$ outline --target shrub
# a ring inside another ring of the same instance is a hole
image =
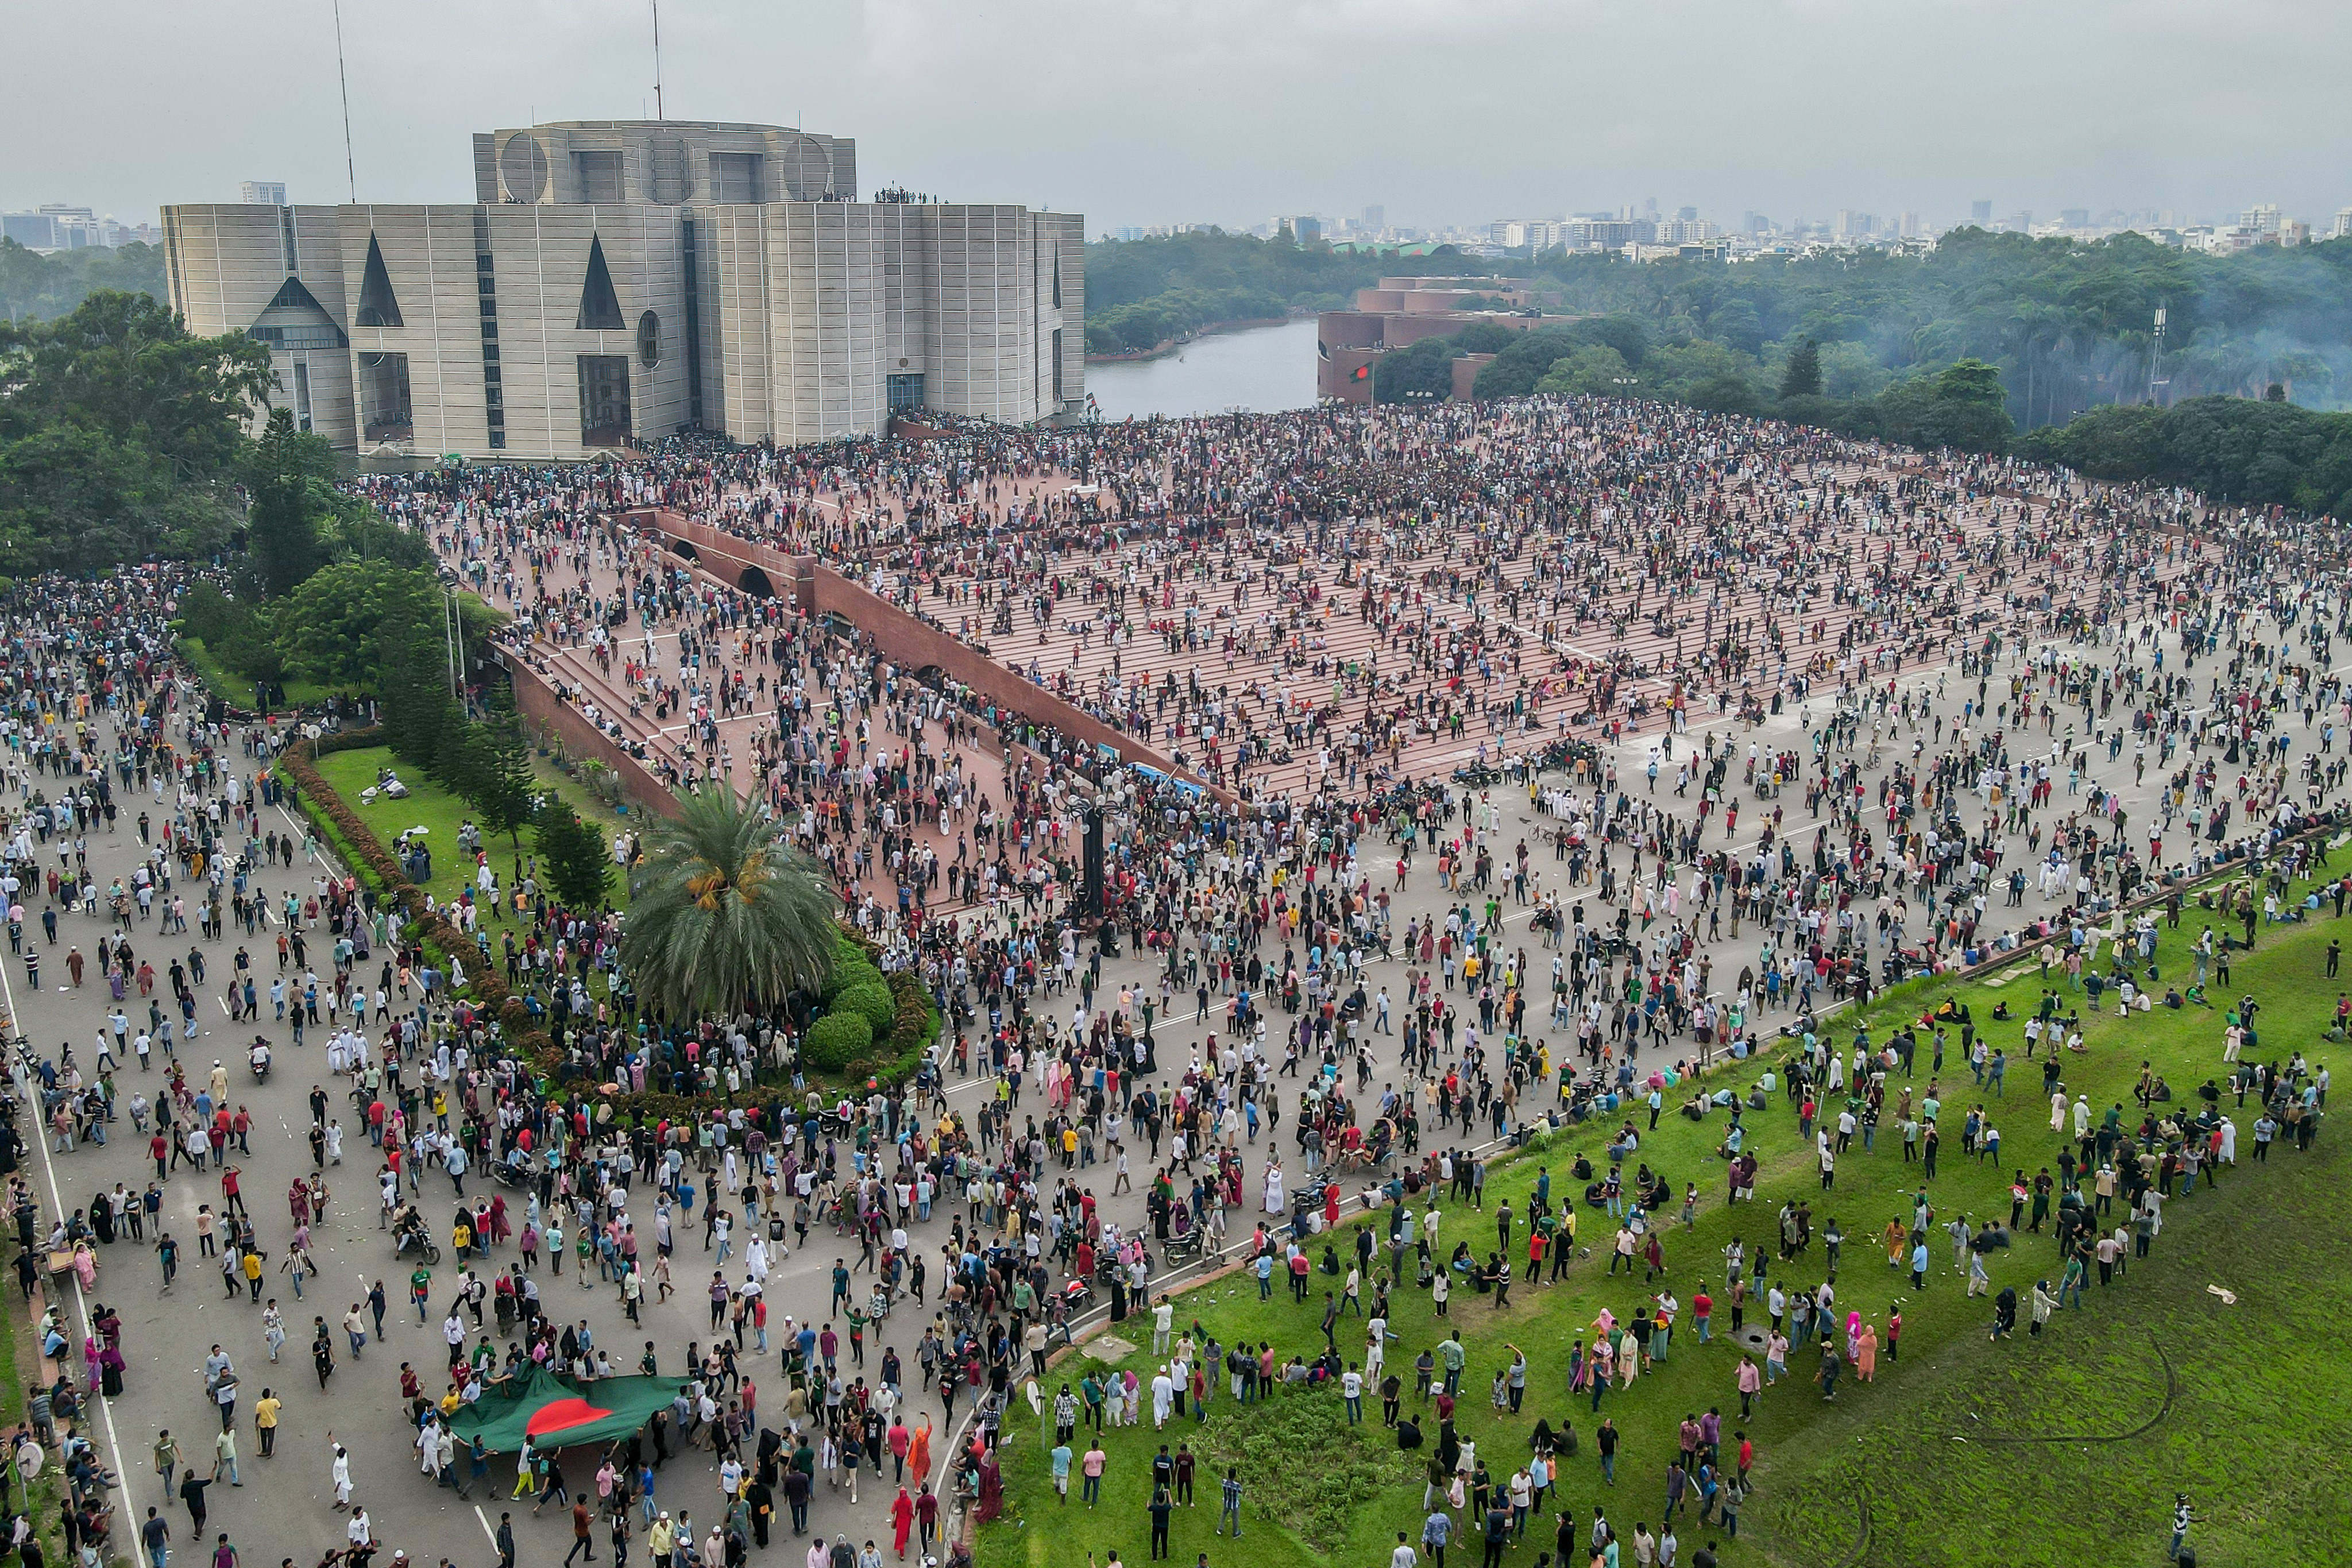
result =
[[[893,1027],[896,1007],[888,991],[877,977],[876,984],[861,984],[843,992],[836,997],[831,1010],[835,1014],[857,1014],[867,1021],[872,1037],[887,1041]]]
[[[840,997],[849,992],[867,987],[887,988],[884,976],[865,948],[844,935],[837,942],[834,964],[822,995],[829,1009],[838,1006]],[[888,1028],[886,1016],[877,1022],[877,1032]]]
[[[183,595],[178,606],[184,631],[211,646],[216,643],[234,617],[235,607],[217,586],[209,582],[198,581]]]
[[[810,1028],[803,1043],[808,1065],[822,1071],[839,1072],[870,1050],[875,1034],[865,1014],[858,1012],[836,1012],[817,1020]]]

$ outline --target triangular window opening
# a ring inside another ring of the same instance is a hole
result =
[[[376,236],[372,231],[369,244],[357,310],[352,321],[356,326],[380,328],[401,328],[404,324],[402,314],[391,285]]]
[[[325,313],[315,298],[296,277],[289,276],[265,309],[275,309],[282,307],[305,308]]]
[[[593,237],[576,323],[577,329],[583,331],[625,331],[626,327],[601,247],[601,237]]]

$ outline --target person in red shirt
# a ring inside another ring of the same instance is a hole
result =
[[[1697,1342],[1706,1343],[1710,1337],[1710,1316],[1713,1305],[1712,1299],[1703,1288],[1695,1293],[1691,1305]]]
[[[150,1152],[155,1163],[158,1181],[164,1180],[168,1177],[167,1165],[171,1142],[160,1130],[150,1138]]]

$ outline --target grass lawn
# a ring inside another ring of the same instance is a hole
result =
[[[459,826],[475,815],[470,805],[414,768],[394,763],[388,746],[337,751],[316,760],[320,773],[389,848],[401,832],[420,826],[429,829],[425,839],[431,850],[434,874],[425,889],[439,900],[453,900],[470,879],[470,858],[460,848]],[[596,799],[582,785],[560,773],[544,759],[534,758],[534,770],[541,781],[610,837],[626,821]],[[394,800],[380,795],[372,802],[362,801],[362,792],[374,784],[380,768],[392,765],[411,792],[405,799]],[[501,837],[486,844],[503,885],[511,885],[514,868],[512,846]],[[616,871],[608,895],[618,907],[626,907],[627,889]],[[526,869],[534,858],[533,836],[527,828],[520,837]]]
[[[1757,1443],[1756,1487],[1733,1541],[1686,1508],[1677,1521],[1682,1563],[1710,1539],[1725,1564],[2161,1563],[2175,1491],[2187,1490],[2204,1517],[2190,1537],[2210,1563],[2315,1560],[2319,1542],[2352,1540],[2352,1506],[2324,1454],[2343,1451],[2352,1371],[2334,1351],[2352,1307],[2352,1244],[2339,1217],[2347,1156],[2324,1131],[2312,1152],[2253,1160],[2254,1107],[2222,1106],[2239,1124],[2239,1162],[2215,1187],[2173,1200],[2151,1256],[2029,1337],[2031,1285],[2061,1270],[2046,1232],[1991,1255],[1992,1287],[2014,1286],[2021,1301],[2016,1337],[1990,1342],[1990,1300],[1967,1300],[1942,1225],[1956,1215],[2008,1218],[2010,1176],[2057,1163],[2039,1063],[2023,1060],[2022,1025],[2042,994],[2034,964],[1963,985],[1909,988],[1870,1012],[1871,1039],[1953,993],[2011,1058],[2006,1097],[1989,1100],[1953,1046],[1940,1081],[1946,1140],[1933,1183],[1903,1159],[1894,1080],[1874,1153],[1854,1141],[1826,1193],[1784,1095],[1743,1118],[1764,1163],[1756,1203],[1726,1207],[1719,1111],[1701,1126],[1669,1111],[1636,1157],[1703,1196],[1691,1231],[1664,1209],[1667,1280],[1652,1288],[1604,1273],[1613,1222],[1577,1204],[1579,1258],[1558,1286],[1514,1285],[1508,1310],[1459,1285],[1444,1322],[1409,1279],[1392,1299],[1388,1362],[1414,1409],[1412,1360],[1457,1326],[1469,1352],[1455,1421],[1499,1486],[1525,1461],[1536,1419],[1572,1426],[1580,1442],[1544,1511],[1572,1510],[1582,1540],[1599,1503],[1628,1543],[1637,1521],[1658,1529],[1680,1419],[1714,1407]],[[980,1533],[982,1564],[1055,1568],[1148,1558],[1150,1460],[1157,1443],[1189,1442],[1200,1458],[1196,1509],[1179,1509],[1171,1543],[1175,1562],[1381,1563],[1403,1529],[1420,1544],[1422,1479],[1438,1426],[1424,1414],[1428,1447],[1400,1455],[1368,1387],[1365,1426],[1348,1427],[1338,1392],[1289,1392],[1237,1412],[1222,1380],[1207,1418],[1111,1432],[1101,1506],[1056,1505],[1036,1424],[1018,1395],[1006,1424],[1006,1516]],[[1858,1308],[1883,1336],[1891,1305],[1905,1315],[1899,1363],[1881,1353],[1874,1384],[1844,1380],[1832,1405],[1811,1383],[1819,1359],[1803,1346],[1742,1424],[1721,1251],[1734,1237],[1772,1250],[1781,1205],[1812,1203],[1815,1246],[1770,1275],[1792,1295],[1828,1278],[1819,1237],[1834,1217],[1845,1232],[1837,1313]],[[2144,1059],[2168,1075],[2182,1109],[2221,1068],[2221,1012],[2193,1007],[2085,1021],[2087,1055],[2065,1058],[2064,1087],[2138,1126],[2130,1094]],[[2215,998],[2263,1002],[2260,1056],[2283,1062],[2296,1048],[2324,1064],[2338,983],[2324,978],[2324,948],[2352,925],[2267,928]],[[1667,1359],[1601,1403],[1567,1394],[1565,1364],[1604,1307],[1622,1319],[1666,1285],[1683,1304]],[[1258,1302],[1255,1281],[1234,1276],[1178,1299],[1178,1328],[1196,1322],[1224,1345],[1271,1341],[1279,1361],[1317,1352],[1328,1277],[1315,1274],[1309,1303]],[[1466,1237],[1481,1257],[1496,1244],[1496,1208],[1507,1197],[1517,1218],[1510,1255],[1524,1272],[1526,1194],[1547,1166],[1556,1200],[1577,1197],[1566,1168],[1580,1148],[1605,1166],[1606,1127],[1587,1123],[1495,1172],[1482,1215],[1443,1205],[1442,1252]],[[1925,1184],[1936,1206],[1926,1290],[1888,1267],[1880,1233]],[[1247,1544],[1238,1549],[1211,1534],[1226,1466],[1242,1468]],[[1487,1395],[1514,1341],[1530,1358],[1524,1413],[1497,1411]],[[1963,1154],[1959,1124],[1981,1102],[2004,1135],[1999,1165]],[[2189,978],[2186,947],[2205,923],[2193,904],[2158,950],[2167,980]],[[1603,1484],[1592,1433],[1605,1416],[1622,1432],[1615,1484]],[[1507,1550],[1507,1563],[1528,1566],[1553,1543],[1549,1516]],[[1716,1299],[1714,1343],[1697,1344],[1688,1304],[1702,1281]],[[1149,1316],[1112,1331],[1143,1348],[1121,1363],[1151,1380]],[[1341,1354],[1360,1363],[1364,1328],[1350,1317],[1337,1331]],[[1077,1380],[1087,1363],[1073,1360],[1049,1373],[1045,1395]],[[1474,1533],[1456,1530],[1448,1563],[1480,1551]],[[1914,1090],[1927,1083],[1933,1041],[1923,1035]],[[1744,1089],[1761,1068],[1750,1063],[1715,1079]],[[1425,1147],[1454,1142],[1446,1129],[1424,1128]],[[1850,1048],[1853,1022],[1841,1017],[1832,1037]],[[1990,1021],[2004,996],[2018,1017]]]
[[[182,636],[176,645],[205,684],[224,700],[240,708],[251,708],[256,699],[256,682],[225,668],[205,647],[201,638]],[[283,684],[289,707],[309,707],[321,702],[331,693],[331,688],[307,679],[289,678]]]
[[[0,1314],[0,1359],[14,1373],[7,1387],[0,1390],[0,1428],[13,1432],[25,1424],[28,1386],[39,1381],[39,1313],[52,1298],[49,1290],[29,1299],[17,1295]],[[13,1509],[30,1509],[41,1542],[56,1562],[65,1562],[62,1528],[63,1471],[47,1465],[28,1488],[15,1460],[13,1443],[0,1456],[0,1469],[5,1469]],[[131,1462],[129,1455],[110,1456],[118,1466]],[[75,1320],[68,1298],[67,1314],[69,1325]]]

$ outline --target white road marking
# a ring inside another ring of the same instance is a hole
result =
[[[121,1444],[110,1397],[100,1392],[98,1396],[109,1447],[116,1456],[114,1465],[125,1518],[142,1518],[131,1482],[132,1469],[129,1456]],[[37,1129],[34,1140],[42,1153],[44,1168],[58,1215],[69,1214],[54,1170],[48,1138]],[[95,1337],[95,1326],[79,1275],[69,1273],[75,1301],[87,1336]],[[11,1065],[21,1100],[29,1106],[39,1102],[32,1092],[28,1075],[19,1063]],[[9,1019],[21,1020],[5,967],[0,965],[0,997],[5,997]]]

